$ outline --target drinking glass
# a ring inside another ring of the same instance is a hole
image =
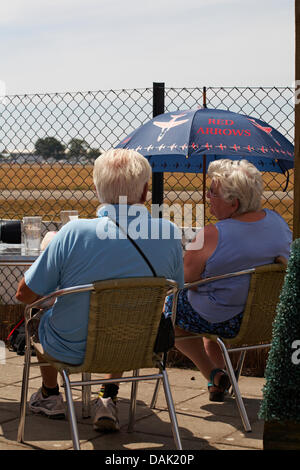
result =
[[[35,252],[40,251],[41,235],[42,217],[36,216],[31,217],[23,217],[23,230],[24,240],[25,252]]]

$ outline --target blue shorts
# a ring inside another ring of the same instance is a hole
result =
[[[178,327],[187,331],[200,334],[201,333],[214,334],[224,338],[233,338],[238,334],[241,324],[243,313],[241,313],[226,321],[217,323],[210,323],[201,317],[200,314],[195,311],[189,302],[187,296],[187,289],[184,289],[179,292],[177,307],[176,318],[175,322]],[[172,295],[167,297],[165,305],[165,315],[171,314],[172,310]]]

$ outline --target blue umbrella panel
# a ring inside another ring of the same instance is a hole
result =
[[[176,111],[159,115],[149,121],[134,131],[116,147],[136,150],[148,159],[152,167],[152,172],[185,172],[200,173],[204,172],[211,161],[222,158],[239,159],[246,159],[254,164],[260,171],[286,173],[286,171],[294,167],[294,148],[291,142],[279,132],[268,124],[256,118],[225,110],[202,108],[201,109]]]

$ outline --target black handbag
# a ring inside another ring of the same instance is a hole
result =
[[[25,323],[25,318],[23,317],[13,328],[10,332],[6,339],[7,346],[10,351],[13,351],[17,353],[17,355],[24,355],[25,353],[26,344]],[[34,357],[36,355],[33,347],[31,345],[31,353]]]
[[[165,317],[164,313],[162,313],[156,339],[154,346],[154,352],[158,354],[167,352],[174,346],[175,342],[175,335],[173,323],[171,317]],[[120,229],[125,233],[127,237],[135,247],[144,259],[148,265],[154,277],[157,277],[155,270],[150,262],[146,256],[140,248],[124,229],[119,225],[117,221],[111,219],[118,227]]]
[[[9,350],[15,352],[19,355],[24,355],[25,353],[25,343],[26,345],[25,336],[25,322],[23,317],[13,328],[6,339],[8,347]]]
[[[171,317],[165,317],[164,313],[162,313],[158,331],[156,339],[154,346],[154,353],[165,353],[169,351],[174,346],[175,342],[175,335],[174,328]]]

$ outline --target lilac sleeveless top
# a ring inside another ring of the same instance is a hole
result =
[[[288,259],[292,238],[292,234],[288,226],[282,217],[272,210],[264,209],[266,216],[261,220],[254,222],[244,222],[234,219],[227,219],[217,222],[215,226],[218,231],[218,243],[214,252],[208,260],[202,278],[242,270],[274,262],[274,258],[281,255]],[[211,323],[219,323],[230,319],[244,310],[249,288],[250,274],[218,281],[199,287],[197,291],[188,290],[188,299],[193,308],[206,320]]]

